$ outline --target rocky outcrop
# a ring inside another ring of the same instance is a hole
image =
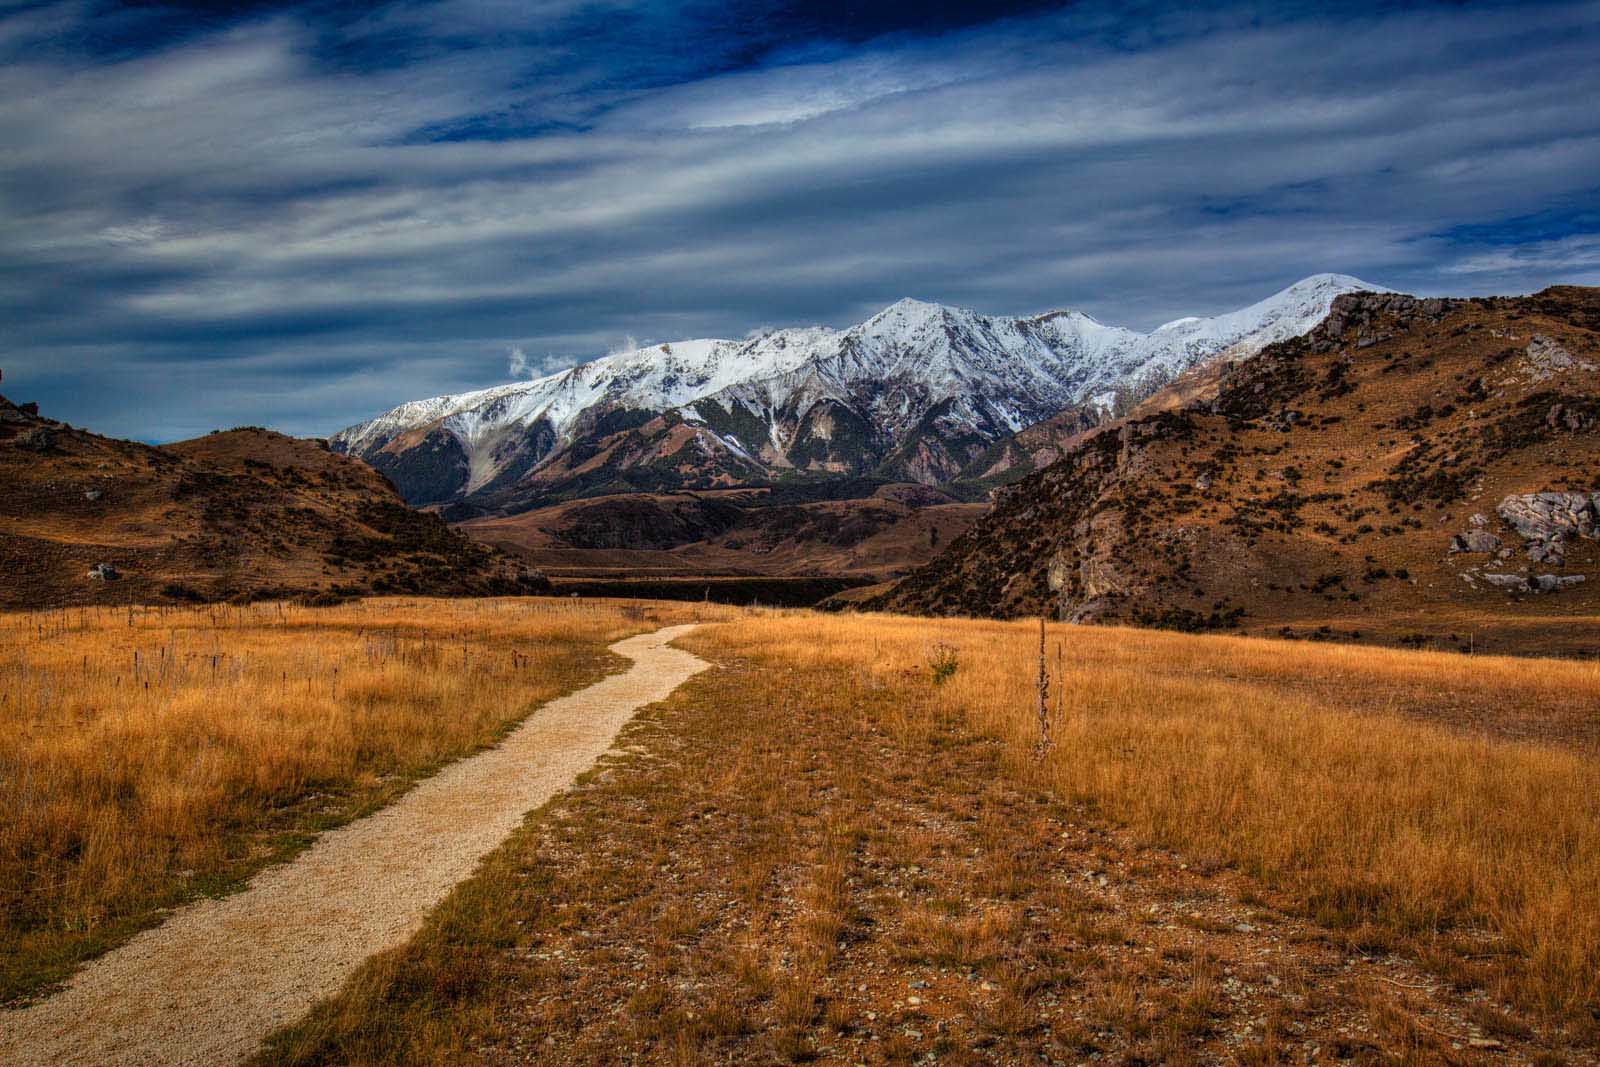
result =
[[[1545,381],[1578,365],[1587,370],[1594,370],[1594,365],[1577,359],[1570,351],[1554,339],[1545,335],[1535,334],[1526,347],[1524,366],[1531,381],[1539,382]]]
[[[1552,574],[1530,575],[1499,573],[1488,573],[1481,576],[1484,581],[1496,587],[1512,592],[1552,593],[1585,582],[1585,575],[1556,575]]]
[[[1338,347],[1353,346],[1357,349],[1364,349],[1395,336],[1394,327],[1408,327],[1422,321],[1437,323],[1463,302],[1444,298],[1422,298],[1396,293],[1363,292],[1336,296],[1326,320],[1307,337],[1313,351],[1326,352]],[[1387,327],[1380,328],[1379,321],[1387,322]]]
[[[29,430],[17,438],[15,443],[17,447],[23,450],[39,453],[48,453],[54,451],[56,447],[56,437],[54,432],[48,427],[39,426]]]
[[[1600,493],[1556,492],[1542,492],[1507,496],[1496,509],[1500,517],[1528,542],[1527,555],[1530,560],[1559,566],[1564,562],[1567,542],[1577,537],[1600,541]]]
[[[1451,540],[1450,551],[1460,553],[1495,553],[1501,549],[1503,542],[1499,537],[1485,530],[1474,529],[1455,535]]]
[[[1556,403],[1551,406],[1547,413],[1545,423],[1550,430],[1556,431],[1565,430],[1572,433],[1591,432],[1596,428],[1597,420],[1594,414],[1581,410],[1576,406],[1566,403]]]

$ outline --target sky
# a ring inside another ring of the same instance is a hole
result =
[[[0,389],[56,418],[114,435],[163,442],[241,424],[323,436],[401,402],[558,370],[627,345],[817,323],[846,327],[905,295],[1009,315],[1069,307],[1134,329],[1244,306],[1312,273],[1335,271],[1425,295],[1511,293],[1600,280],[1600,3],[1076,4],[601,0],[439,0],[192,3],[0,0]]]

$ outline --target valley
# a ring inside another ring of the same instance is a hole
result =
[[[0,0],[0,1067],[1600,1067],[1600,107],[1600,0],[1249,3],[384,0]]]
[[[791,487],[718,490],[664,494],[626,494],[586,497],[504,517],[472,519],[455,525],[459,532],[522,557],[559,583],[566,577],[604,578],[709,576],[787,578],[826,577],[859,583],[878,582],[904,575],[966,531],[987,508],[918,484],[864,484],[844,491],[864,494],[840,499],[815,499],[821,494]]]
[[[9,828],[0,854],[52,872],[6,909],[9,994],[34,994],[153,921],[180,927],[198,895],[232,894],[264,863],[290,878],[300,850],[372,810],[391,811],[438,767],[494,743],[517,720],[539,724],[543,703],[617,669],[601,650],[617,636],[694,623],[675,643],[712,666],[639,714],[594,769],[533,814],[395,950],[373,957],[330,997],[253,1052],[252,1064],[475,1062],[570,1062],[751,1060],[826,1063],[1059,1059],[1583,1064],[1600,1060],[1595,1024],[1600,814],[1594,806],[1596,674],[1592,662],[1379,649],[1091,626],[912,618],[666,604],[521,598],[466,601],[376,599],[337,607],[221,606],[138,611],[131,631],[120,608],[12,616],[0,678],[8,695],[5,764],[29,769],[8,809],[39,814]],[[113,734],[126,765],[104,788],[145,798],[131,808],[96,800],[77,783]],[[153,685],[123,712],[99,711],[130,648]],[[165,768],[198,752],[217,769],[179,797]],[[97,836],[96,819],[144,810],[138,834]],[[1041,744],[1036,677],[1043,640],[1048,730]],[[6,1040],[0,1027],[0,1062],[38,1063]],[[180,1058],[156,1043],[142,1062]]]

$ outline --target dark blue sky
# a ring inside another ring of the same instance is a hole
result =
[[[687,3],[466,0],[364,4],[0,2],[0,390],[102,432],[162,441],[246,422],[322,434],[408,399],[503,382],[515,351],[526,374],[561,368],[637,339],[740,335],[765,325],[848,324],[907,294],[1007,314],[1070,306],[1135,328],[1244,305],[1312,272],[1339,271],[1419,293],[1516,292],[1600,277],[1600,4],[1240,5]]]

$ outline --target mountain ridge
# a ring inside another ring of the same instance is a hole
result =
[[[870,474],[933,485],[948,483],[995,442],[1075,405],[1107,405],[1117,390],[1141,381],[1166,380],[1202,360],[1242,354],[1311,329],[1341,292],[1386,290],[1347,275],[1323,274],[1306,278],[1255,304],[1210,318],[1179,318],[1148,334],[1100,323],[1079,310],[1007,318],[905,297],[846,330],[819,326],[778,329],[743,341],[708,339],[668,342],[615,354],[537,379],[410,402],[333,435],[333,449],[359,456],[390,477],[412,504],[469,504],[485,512],[511,513],[546,501],[603,492],[715,488],[787,478]]]
[[[1555,287],[1527,297],[1417,298],[1388,293],[1342,295],[1317,329],[1234,363],[1197,368],[1124,419],[1062,438],[1055,462],[998,492],[992,509],[941,554],[866,606],[896,612],[1011,617],[1046,613],[1077,621],[1433,645],[1437,647],[1590,654],[1586,633],[1562,634],[1554,621],[1594,615],[1600,590],[1600,485],[1593,477],[1600,440],[1600,288]]]

